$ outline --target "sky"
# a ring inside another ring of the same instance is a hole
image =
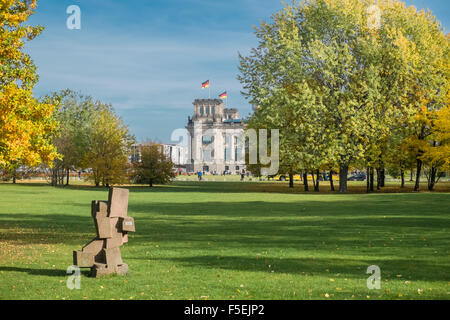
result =
[[[36,97],[68,88],[111,104],[139,141],[150,140],[169,143],[172,130],[185,127],[188,118],[193,112],[192,102],[198,98],[208,98],[208,90],[201,90],[202,81],[211,80],[211,98],[217,98],[220,93],[228,91],[228,107],[238,108],[243,116],[248,116],[252,109],[247,100],[241,95],[242,87],[237,79],[239,62],[238,52],[246,56],[257,43],[253,27],[270,20],[271,15],[282,8],[281,0],[97,0],[39,0],[36,12],[30,19],[30,23],[44,26],[45,30],[39,37],[27,44],[26,48],[37,66],[40,80],[35,89]],[[446,30],[450,30],[450,5],[447,0],[406,0],[407,5],[431,9]],[[78,5],[81,10],[81,30],[69,30],[65,24],[69,16],[66,11],[70,5]]]

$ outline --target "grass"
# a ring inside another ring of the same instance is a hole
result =
[[[178,181],[169,186],[154,188],[130,187],[129,215],[135,218],[137,231],[121,249],[123,260],[130,265],[130,273],[125,277],[113,276],[97,279],[87,277],[88,270],[82,272],[81,290],[69,290],[66,286],[66,268],[72,264],[72,251],[77,250],[94,237],[95,231],[90,212],[90,201],[107,199],[107,190],[78,185],[66,188],[54,188],[39,184],[0,184],[0,299],[371,299],[450,299],[450,235],[450,194],[446,184],[440,193],[420,193],[358,194],[365,184],[353,183],[350,188],[356,192],[348,195],[303,193],[300,187],[290,191],[284,183],[203,182]],[[367,277],[366,270],[372,264],[381,268],[381,290],[369,290],[366,285]]]

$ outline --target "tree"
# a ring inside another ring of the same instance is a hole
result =
[[[92,114],[92,118],[86,130],[86,150],[83,158],[81,164],[83,168],[89,168],[92,172],[90,179],[94,181],[95,185],[110,186],[114,184],[121,184],[128,180],[128,157],[131,153],[131,147],[134,142],[134,137],[129,134],[128,128],[114,112],[111,106],[99,102],[95,103],[96,112]]]
[[[405,136],[397,132],[392,135],[390,140],[387,145],[386,160],[386,164],[389,168],[388,170],[389,174],[395,178],[400,177],[401,181],[401,188],[405,188],[405,174],[406,170],[413,170],[415,163],[415,155],[411,150],[409,146]]]
[[[24,52],[24,45],[26,40],[30,41],[42,32],[43,28],[39,26],[35,27],[24,25],[25,21],[29,18],[36,6],[36,0],[3,0],[0,4],[0,143],[0,167],[8,168],[19,163],[23,165],[36,166],[42,163],[49,163],[58,156],[50,138],[56,127],[56,121],[51,117],[56,105],[34,98],[32,90],[38,80],[35,66],[29,55]]]
[[[376,2],[383,14],[383,22],[376,29],[368,22],[370,9],[376,1],[346,0],[313,0],[287,6],[280,12],[274,15],[272,24],[264,23],[255,32],[260,44],[248,57],[240,57],[240,79],[252,104],[260,106],[259,112],[267,117],[260,125],[283,125],[278,128],[298,136],[290,140],[295,144],[285,147],[293,152],[296,146],[302,149],[295,157],[305,168],[317,170],[324,164],[339,165],[339,192],[346,192],[348,171],[351,164],[365,160],[372,176],[376,167],[378,174],[378,187],[383,186],[386,146],[393,129],[399,126],[406,126],[408,122],[418,111],[418,102],[413,98],[416,87],[425,92],[428,98],[433,98],[433,106],[441,105],[442,87],[446,80],[442,75],[443,40],[440,25],[430,13],[416,10],[397,0],[385,0]],[[302,114],[290,119],[295,109],[302,110]],[[427,41],[433,42],[430,47],[426,46]]]
[[[290,130],[282,130],[279,139],[281,148],[279,151],[279,172],[289,175],[289,187],[292,188],[294,187],[293,175],[299,172],[301,169],[295,155],[297,153],[298,139]],[[284,128],[285,126],[284,122],[293,117],[285,116],[287,117],[277,117],[276,119],[272,119],[267,114],[267,112],[271,112],[271,107],[276,105],[282,107],[282,104],[268,103],[264,105],[264,108],[257,108],[250,118],[247,123],[247,130],[252,129],[256,130],[257,133],[259,129]],[[260,164],[247,164],[247,169],[252,172],[256,176],[260,176],[262,165]],[[272,146],[271,137],[267,137],[267,142],[268,146]],[[256,143],[255,150],[259,151],[259,143]],[[271,147],[268,147],[268,154],[272,153]],[[249,162],[249,156],[246,157],[247,163]],[[284,111],[290,111],[285,108]]]
[[[450,108],[448,104],[441,109],[434,112],[434,117],[428,116],[427,119],[432,119],[429,125],[431,129],[431,133],[426,141],[422,145],[421,149],[423,153],[420,158],[425,165],[429,167],[429,172],[427,173],[428,187],[428,191],[433,191],[434,187],[441,177],[440,173],[450,169]]]
[[[149,144],[145,145],[140,148],[140,161],[134,164],[135,168],[134,178],[136,183],[141,183],[148,184],[150,188],[155,184],[165,184],[175,177],[175,173],[173,169],[173,163],[164,153],[163,147],[162,145],[150,142]]]
[[[433,162],[439,162],[441,170],[445,171],[450,169],[450,107],[448,103],[444,107],[437,112],[437,118],[435,121],[435,131],[434,129],[435,140],[439,142],[439,143],[436,147],[432,149],[429,156]]]
[[[449,39],[444,35],[442,26],[430,12],[424,10],[418,11],[412,7],[405,9],[403,4],[403,8],[398,6],[392,12],[397,24],[398,40],[395,44],[403,51],[408,58],[408,64],[402,67],[408,71],[405,75],[406,89],[403,95],[405,103],[409,104],[413,111],[409,123],[410,135],[407,140],[411,149],[415,149],[415,156],[417,165],[415,191],[420,191],[420,180],[423,167],[423,158],[428,139],[432,137],[433,129],[433,121],[436,111],[444,107],[448,102],[449,76]]]
[[[417,165],[415,186],[414,190],[419,192],[420,186],[420,177],[425,164],[430,167],[428,179],[428,189],[432,191],[436,182],[436,177],[439,167],[445,167],[448,160],[445,157],[448,140],[448,136],[446,136],[447,127],[448,103],[440,107],[434,103],[424,99],[418,101],[427,101],[420,109],[415,118],[413,133],[408,138],[408,143],[416,159]]]
[[[64,178],[66,178],[65,184],[69,185],[70,170],[78,170],[82,169],[82,161],[87,151],[88,135],[89,129],[97,111],[95,103],[91,97],[82,95],[67,89],[49,96],[46,98],[56,100],[60,106],[54,114],[54,117],[58,124],[58,130],[53,134],[52,141],[58,152],[61,156],[53,161],[53,165],[50,170],[51,174],[51,182],[54,186],[64,184]]]
[[[373,107],[377,99],[375,92],[377,79],[375,69],[370,67],[370,62],[373,58],[374,39],[367,37],[367,28],[362,22],[364,8],[359,1],[334,1],[316,0],[297,5],[287,5],[284,10],[275,15],[273,24],[264,24],[255,32],[260,41],[259,47],[253,50],[250,57],[241,57],[241,80],[252,103],[265,107],[269,104],[272,97],[282,94],[278,101],[286,102],[288,108],[297,108],[306,114],[287,124],[302,138],[296,140],[302,149],[298,160],[306,170],[317,170],[325,163],[337,163],[340,168],[340,192],[346,192],[347,175],[350,162],[362,158],[371,138],[379,134],[377,126],[361,125],[373,121]],[[276,119],[280,116],[279,104],[274,107],[274,113],[270,112],[270,117]]]

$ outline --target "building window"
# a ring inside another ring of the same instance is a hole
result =
[[[206,114],[209,115],[210,113],[210,107],[206,107]]]
[[[203,136],[202,138],[202,142],[206,144],[212,143],[214,141],[214,137],[212,136]]]
[[[215,108],[213,105],[212,110],[212,114],[215,115]]]
[[[229,147],[227,147],[223,150],[225,150],[224,153],[224,157],[225,161],[231,161],[231,148]]]
[[[204,109],[203,105],[200,109],[200,114],[203,115],[204,113]]]
[[[203,157],[203,161],[207,162],[211,162],[212,158],[211,160],[212,156],[212,151],[210,150],[204,150]]]
[[[239,171],[240,169],[240,167],[238,166],[236,166],[236,170]]]

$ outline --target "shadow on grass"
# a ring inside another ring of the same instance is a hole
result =
[[[45,276],[54,277],[67,277],[68,275],[65,270],[43,269],[28,268],[12,267],[8,267],[0,266],[0,271],[13,272],[20,272],[27,273],[31,275]]]
[[[337,198],[323,202],[318,201],[276,202],[251,201],[247,202],[216,202],[179,203],[139,202],[129,204],[129,215],[134,217],[136,221],[137,233],[132,235],[134,243],[152,242],[156,239],[166,241],[195,241],[204,239],[229,240],[229,246],[242,245],[251,247],[263,245],[271,247],[293,247],[306,244],[313,247],[315,242],[332,241],[341,246],[358,244],[360,240],[376,242],[387,242],[391,236],[411,237],[416,240],[421,238],[427,233],[431,235],[436,232],[434,240],[438,241],[442,230],[450,227],[450,217],[444,214],[448,197],[444,195],[425,195],[398,195],[368,196],[361,202],[355,199],[342,201]],[[88,204],[84,215],[75,214],[0,213],[0,219],[12,231],[0,234],[0,239],[25,243],[45,243],[49,244],[64,243],[75,243],[87,237],[93,238],[96,234]],[[433,200],[433,206],[429,205],[431,196]],[[29,232],[22,229],[34,229]]]
[[[274,274],[281,274],[305,275],[309,276],[320,275],[332,278],[337,274],[341,277],[361,279],[367,280],[366,270],[369,266],[375,264],[382,270],[384,279],[394,279],[400,273],[404,279],[416,281],[446,281],[450,280],[450,276],[444,271],[449,265],[440,265],[429,261],[417,260],[413,263],[405,259],[379,259],[319,258],[287,258],[277,259],[270,257],[254,257],[232,256],[219,256],[204,255],[200,256],[173,258],[157,258],[147,259],[155,262],[162,261],[168,261],[194,268],[210,268],[222,270],[228,270],[248,272],[260,272]]]

